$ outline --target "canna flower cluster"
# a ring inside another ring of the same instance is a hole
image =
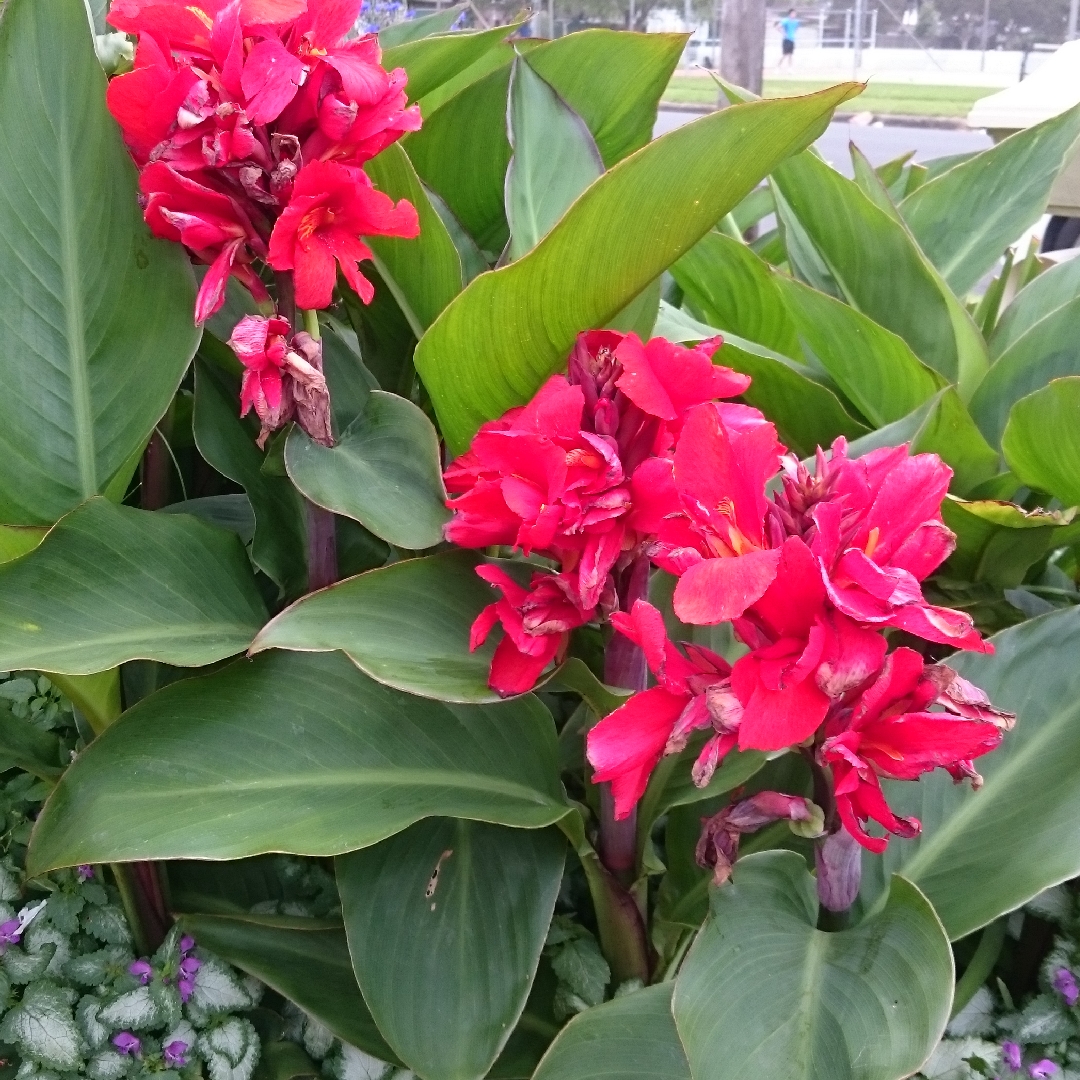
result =
[[[535,574],[527,588],[486,566],[477,571],[504,595],[475,621],[471,645],[476,649],[498,622],[506,632],[495,653],[489,682],[502,695],[529,691],[546,666],[565,651],[570,631],[616,610],[620,580],[652,539],[664,508],[653,501],[663,473],[670,470],[669,453],[688,413],[697,405],[744,392],[750,379],[711,362],[719,338],[689,349],[658,338],[643,344],[635,334],[595,331],[581,335],[570,357],[567,376],[553,375],[529,404],[481,427],[467,452],[450,465],[444,476],[454,516],[445,529],[446,539],[463,547],[505,546],[554,561],[559,572]],[[742,405],[724,405],[734,424],[753,411]]]
[[[909,455],[907,447],[884,448],[852,460],[842,437],[817,457],[813,473],[785,451],[774,428],[757,409],[716,399],[741,394],[750,380],[711,363],[718,339],[689,350],[656,338],[645,346],[633,335],[583,334],[570,359],[567,377],[554,376],[529,404],[484,427],[446,474],[453,516],[446,538],[465,546],[505,545],[554,560],[558,570],[536,569],[527,588],[491,564],[477,571],[504,594],[474,625],[473,648],[500,622],[506,633],[497,648],[489,682],[500,693],[524,692],[566,649],[570,630],[598,618],[642,652],[656,684],[636,694],[588,732],[588,755],[595,782],[611,782],[617,819],[630,815],[660,758],[684,750],[694,733],[707,733],[692,773],[702,787],[731,750],[801,750],[828,784],[828,806],[821,808],[825,832],[845,831],[869,851],[884,851],[888,837],[868,833],[869,821],[891,835],[917,836],[920,822],[893,814],[881,790],[881,777],[910,780],[939,767],[978,786],[973,760],[996,747],[1013,720],[945,664],[929,664],[911,647],[889,650],[888,629],[939,645],[990,652],[967,614],[929,604],[920,584],[952,551],[956,540],[939,513],[952,473],[934,454]],[[631,599],[619,576],[638,558],[678,576],[673,603],[678,619],[693,626],[728,622],[749,651],[733,665],[701,646],[669,641],[661,613],[640,595]],[[741,833],[767,820],[816,821],[800,800],[778,797],[728,809],[703,838],[702,858],[725,877]]]
[[[261,305],[272,306],[259,264],[290,276],[296,307],[322,309],[331,303],[338,270],[366,304],[372,300],[373,287],[358,265],[373,256],[363,236],[415,237],[420,229],[415,207],[376,191],[362,166],[420,122],[418,106],[406,106],[404,69],[384,70],[375,34],[347,40],[361,13],[362,0],[161,0],[113,0],[108,20],[118,30],[138,36],[133,70],[110,81],[107,100],[140,173],[140,190],[145,219],[156,236],[182,243],[197,261],[209,265],[196,298],[195,319],[200,324],[222,307],[229,276],[237,278]],[[295,417],[319,441],[329,413],[322,404],[310,428],[299,402],[311,394],[312,381],[278,363],[278,375],[262,393],[245,392],[245,410],[254,406],[267,432]],[[279,286],[277,323],[291,320],[293,298],[284,298]],[[266,335],[288,337],[290,328],[274,327]],[[321,359],[304,358],[321,376]],[[250,354],[237,350],[242,363],[251,370]],[[284,370],[285,397],[276,392]],[[258,372],[267,366],[260,354]]]

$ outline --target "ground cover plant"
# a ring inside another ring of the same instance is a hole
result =
[[[0,18],[0,357],[8,393],[0,397],[0,669],[0,766],[18,810],[19,885],[119,907],[133,945],[91,992],[152,998],[152,1023],[72,1031],[68,1056],[51,1064],[26,1039],[22,1016],[82,1006],[67,965],[53,988],[11,981],[0,1031],[9,1065],[24,1076],[176,1071],[237,1080],[209,1051],[269,1076],[480,1078],[846,1076],[1043,1075],[1074,1064],[1073,879],[1080,874],[1077,696],[1077,439],[1076,268],[1009,247],[1038,217],[1080,131],[1078,108],[971,158],[872,167],[855,152],[853,181],[820,160],[811,144],[859,85],[736,105],[651,141],[657,105],[685,42],[680,36],[588,31],[551,42],[509,38],[515,27],[452,32],[456,8],[365,35],[354,0],[116,0],[106,13],[69,0],[9,0]],[[235,969],[229,1019],[174,1019],[188,980]],[[93,933],[57,926],[80,961]]]

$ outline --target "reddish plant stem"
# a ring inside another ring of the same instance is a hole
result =
[[[142,508],[148,510],[157,510],[167,505],[170,500],[170,472],[172,465],[164,439],[155,428],[145,449],[142,459],[140,471],[140,500]]]
[[[637,819],[635,811],[622,820],[615,820],[613,796],[610,783],[603,783],[600,794],[599,856],[606,869],[623,885],[629,885],[635,877]],[[623,635],[615,634],[607,646],[605,654],[605,682],[609,685],[636,691],[645,690],[647,683],[647,667],[643,651]],[[630,611],[636,601],[647,597],[649,570],[648,558],[637,557],[620,575],[617,584],[620,610]]]
[[[304,505],[307,540],[308,591],[315,591],[338,581],[335,520],[332,512],[314,504],[305,498]],[[297,321],[293,275],[287,272],[275,272],[276,304],[278,313],[287,319],[294,332],[304,328]]]
[[[327,587],[338,580],[336,544],[335,518],[333,513],[305,499],[304,501],[307,537],[308,591],[313,591]]]

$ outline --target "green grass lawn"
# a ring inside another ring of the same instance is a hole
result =
[[[872,113],[917,116],[964,117],[978,99],[996,92],[995,88],[886,83],[873,79],[863,94],[847,103],[845,109],[853,111],[868,110]],[[710,104],[716,102],[717,90],[715,83],[708,76],[675,74],[662,99],[674,103],[691,103]],[[808,93],[832,84],[821,80],[765,79],[764,90],[766,98]]]

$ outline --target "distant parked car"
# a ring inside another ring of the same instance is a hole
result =
[[[1058,114],[1080,102],[1080,40],[1065,43],[1030,76],[1017,84],[977,101],[968,116],[969,126],[985,129],[997,141],[1018,130],[1029,127]],[[1080,153],[1078,153],[1060,174],[1052,190],[1048,209],[1052,216],[1044,234],[1041,250],[1049,251],[1080,246]]]

